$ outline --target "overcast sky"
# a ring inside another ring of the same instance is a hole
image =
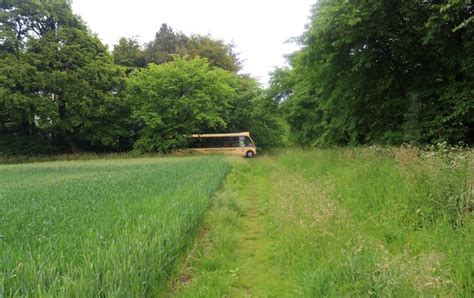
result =
[[[311,7],[317,0],[127,0],[73,0],[73,11],[84,19],[92,31],[98,34],[102,41],[112,47],[123,36],[128,37],[137,36],[141,43],[151,41],[163,22],[167,23],[176,31],[181,31],[188,35],[193,33],[202,34],[209,34],[213,37],[235,44],[236,49],[243,64],[243,73],[249,73],[264,84],[268,82],[268,73],[276,66],[284,66],[285,61],[283,56],[296,50],[298,45],[285,43],[289,38],[298,36],[303,32],[305,25],[308,21]]]

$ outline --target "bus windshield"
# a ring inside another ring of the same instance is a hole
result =
[[[241,136],[240,138],[239,136],[240,142],[240,146],[245,147],[254,147],[254,145],[250,138],[246,136]]]

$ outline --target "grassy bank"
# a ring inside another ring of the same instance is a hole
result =
[[[364,149],[291,150],[237,165],[207,218],[206,230],[199,240],[184,269],[185,278],[178,277],[172,292],[176,296],[199,297],[227,295],[234,296],[367,296],[471,296],[474,290],[473,175],[472,152],[459,152],[439,151],[423,152],[408,148],[394,149],[368,148]]]
[[[63,162],[49,162],[36,164],[0,165],[0,296],[22,295],[33,296],[153,296],[161,293],[182,254],[193,240],[211,196],[221,184],[230,167],[223,158],[194,157],[182,159],[172,158],[161,159],[153,158]]]

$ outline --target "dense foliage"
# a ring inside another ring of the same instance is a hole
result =
[[[166,151],[186,145],[186,136],[192,133],[245,131],[257,128],[256,139],[266,145],[274,145],[283,130],[277,106],[264,93],[254,79],[237,74],[240,64],[232,46],[209,36],[195,35],[189,37],[163,24],[153,40],[143,46],[134,38],[122,38],[110,54],[106,46],[88,30],[80,18],[73,14],[68,0],[43,1],[2,1],[0,10],[0,154],[28,154],[89,151],[122,151],[134,148],[141,151]]]
[[[93,149],[97,150],[116,147],[127,134],[127,109],[123,100],[122,92],[125,85],[125,77],[121,68],[115,66],[107,49],[97,38],[88,33],[81,21],[73,15],[68,4],[62,1],[20,2],[12,1],[12,4],[3,4],[1,18],[1,38],[0,57],[1,61],[0,76],[0,132],[5,138],[28,139],[36,139],[36,143],[45,143],[54,145],[60,150],[76,151],[80,149]]]
[[[145,67],[148,63],[162,64],[173,60],[173,55],[186,56],[193,58],[198,57],[205,58],[209,61],[210,65],[234,72],[240,70],[240,63],[234,50],[232,44],[228,44],[221,40],[215,39],[207,35],[193,35],[189,37],[181,32],[175,32],[168,24],[162,24],[154,39],[143,46],[133,37],[129,38],[123,37],[120,40],[118,45],[114,46],[113,54],[115,58],[116,63],[128,67]]]
[[[297,142],[303,144],[351,144],[384,143],[395,144],[410,142],[421,144],[440,141],[473,143],[474,112],[474,6],[471,0],[427,1],[374,0],[364,1],[321,0],[314,6],[311,22],[300,40],[304,48],[290,57],[291,69],[280,69],[275,72],[271,87],[277,99],[283,99],[287,118]]]
[[[186,136],[195,132],[213,130],[220,128],[224,128],[226,124],[223,118],[223,112],[228,108],[229,102],[235,91],[230,85],[230,81],[236,76],[224,70],[211,68],[206,61],[198,58],[188,61],[178,58],[174,61],[160,65],[150,64],[147,69],[134,72],[130,78],[130,95],[134,105],[134,116],[141,122],[140,139],[135,144],[137,149],[148,151],[165,151],[186,145]]]

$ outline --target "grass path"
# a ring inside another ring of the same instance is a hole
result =
[[[271,219],[268,213],[269,201],[272,197],[272,185],[270,181],[270,170],[268,162],[261,159],[236,163],[233,171],[228,178],[224,188],[215,200],[214,204],[205,221],[203,233],[193,249],[181,273],[174,281],[172,295],[186,297],[210,297],[214,296],[249,297],[278,297],[291,296],[292,286],[288,283],[277,265],[273,240],[269,232],[271,228]]]
[[[271,185],[269,182],[269,177],[268,168],[262,167],[258,177],[253,176],[242,198],[246,204],[245,209],[245,215],[242,219],[242,228],[240,231],[240,244],[237,252],[240,262],[239,277],[238,282],[235,283],[231,292],[231,296],[246,297],[279,297],[288,295],[289,286],[286,282],[274,260],[273,250],[273,240],[269,233],[269,225],[271,221],[268,214],[268,203],[272,196]]]

